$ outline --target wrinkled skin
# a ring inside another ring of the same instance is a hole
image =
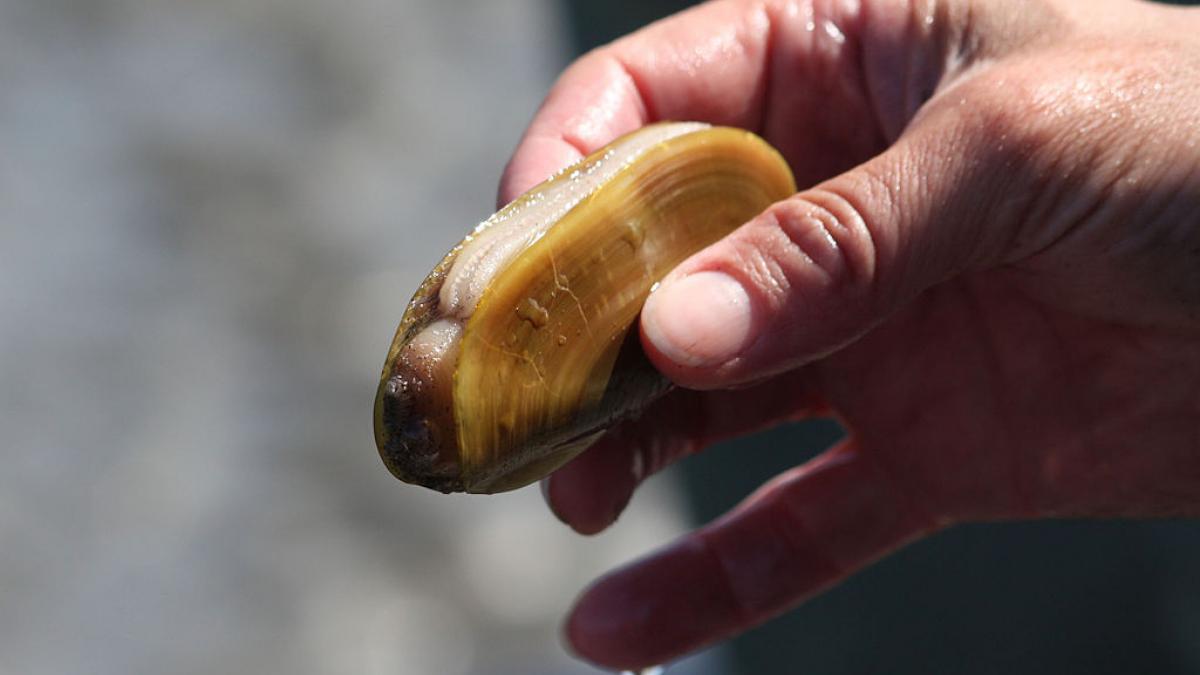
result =
[[[684,387],[639,419],[615,430],[544,485],[553,512],[579,532],[596,533],[612,523],[644,476],[719,439],[808,416],[835,414],[851,432],[845,443],[770,482],[724,518],[600,580],[581,597],[567,622],[567,638],[580,656],[610,667],[637,667],[668,660],[756,625],[905,543],[960,521],[1060,517],[1200,516],[1200,42],[1200,16],[1195,11],[1114,0],[1042,1],[799,0],[795,2],[716,2],[671,18],[583,57],[564,74],[533,121],[505,173],[499,198],[504,203],[563,165],[632,129],[659,119],[693,119],[754,129],[785,153],[803,190],[680,266],[651,298],[642,315],[642,341],[657,366]]]

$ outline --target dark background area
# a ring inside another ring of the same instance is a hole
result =
[[[1071,674],[1188,674],[1200,672],[1200,524],[1193,522],[1036,522],[960,526],[904,549],[797,609],[731,642],[738,674],[855,673]],[[698,525],[718,517],[771,477],[819,453],[842,435],[835,422],[813,421],[721,444],[682,463],[677,469]],[[566,5],[578,51],[585,51],[696,3],[679,1],[613,2],[602,0],[567,0]]]

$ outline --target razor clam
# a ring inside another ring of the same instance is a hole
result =
[[[684,259],[796,190],[788,165],[774,149],[750,131],[679,122],[651,125],[620,138],[540,184],[479,225],[434,268],[407,307],[388,354],[375,401],[375,438],[384,463],[399,479],[445,492],[493,493],[518,488],[545,476],[581,451],[611,424],[636,414],[671,387],[642,354],[635,324],[642,304],[656,282]]]

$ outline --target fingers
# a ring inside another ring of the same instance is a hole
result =
[[[762,78],[768,39],[768,26],[763,9],[751,3],[715,2],[675,15],[581,58],[562,75],[539,110],[506,169],[501,182],[500,201],[506,203],[567,164],[650,121],[675,119],[707,121],[744,126],[755,123],[761,101]]]
[[[544,480],[543,491],[549,506],[559,519],[582,534],[596,534],[611,525],[625,508],[637,486],[645,479],[679,459],[699,451],[720,440],[819,413],[820,405],[806,381],[807,374],[801,370],[741,390],[713,392],[674,391],[656,403],[638,419],[618,425],[582,454]]]
[[[728,0],[707,3],[659,22],[581,58],[562,75],[536,115],[504,173],[498,199],[505,204],[557,170],[629,131],[658,120],[696,120],[760,131],[785,152],[800,183],[810,184],[841,171],[885,146],[872,96],[864,84],[862,58],[894,70],[907,62],[896,53],[911,18],[907,1],[895,0],[878,4],[889,6],[870,26],[871,36],[862,36],[868,25],[856,3],[798,2],[749,2]],[[899,110],[894,86],[880,93],[882,104]],[[923,78],[906,76],[902,79],[913,89],[927,86]],[[872,50],[864,58],[858,45],[869,38]]]
[[[498,197],[499,205],[506,204],[562,168],[593,152],[618,136],[641,127],[649,120],[641,95],[631,75],[616,57],[607,52],[595,52],[573,64],[560,78],[542,105],[506,167],[501,179]]]
[[[565,634],[573,648],[585,658],[608,667],[636,669],[666,661],[761,623],[907,542],[936,528],[936,521],[889,479],[888,472],[848,443],[767,484],[729,515],[650,557],[607,575],[586,591],[578,601],[568,621]]]
[[[1034,175],[1022,171],[1012,157],[1024,151],[997,150],[990,129],[953,105],[925,113],[889,150],[857,168],[776,204],[738,230],[678,266],[646,301],[641,318],[643,341],[654,364],[675,381],[690,388],[711,389],[766,377],[818,359],[853,341],[925,289],[967,270],[1000,263],[1016,238],[1026,204],[1037,191]]]

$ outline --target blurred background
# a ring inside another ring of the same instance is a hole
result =
[[[587,581],[725,509],[772,473],[810,455],[840,432],[820,422],[730,444],[650,482],[615,529],[594,539],[575,537],[546,512],[536,488],[489,498],[438,495],[395,482],[377,459],[369,426],[372,398],[385,350],[408,297],[432,264],[492,207],[496,181],[514,143],[555,75],[575,54],[687,3],[524,0],[205,0],[0,0],[0,512],[0,675],[170,673],[570,674],[599,672],[570,658],[559,644],[556,624]],[[903,552],[849,583],[745,638],[675,665],[675,674],[933,672],[1199,672],[1200,662],[1200,529],[1193,523],[1056,524],[965,527]]]
[[[413,290],[436,260],[494,207],[495,182],[520,132],[572,49],[561,6],[538,0],[419,2],[415,0],[0,0],[0,411],[4,464],[0,474],[0,671],[3,675],[173,673],[592,673],[560,648],[556,626],[575,594],[594,576],[683,529],[682,503],[666,485],[654,485],[619,529],[597,540],[576,537],[549,515],[536,488],[491,499],[439,495],[396,482],[378,460],[370,430],[373,392],[396,323]]]

